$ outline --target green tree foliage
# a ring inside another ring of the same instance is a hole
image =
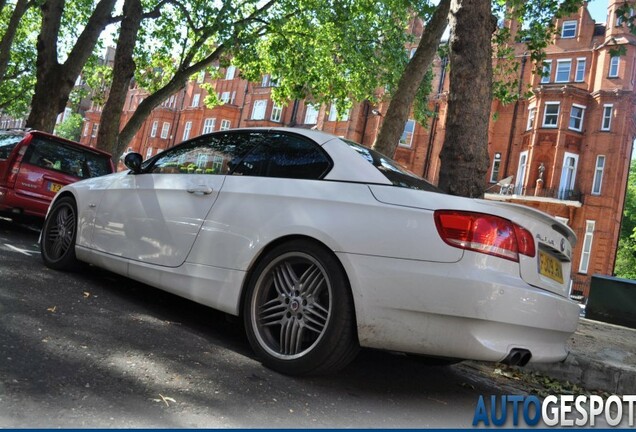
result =
[[[79,141],[80,137],[83,119],[82,114],[74,113],[69,116],[62,122],[56,126],[55,130],[55,134],[70,140]]]
[[[619,277],[630,279],[636,279],[636,160],[632,160],[625,201],[624,210],[617,253],[615,268],[615,275]]]

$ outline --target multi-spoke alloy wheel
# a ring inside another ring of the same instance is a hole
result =
[[[49,267],[62,270],[69,270],[75,267],[77,263],[75,252],[75,241],[77,229],[77,219],[75,205],[74,201],[69,197],[63,197],[56,201],[48,215],[43,228],[40,246],[41,253],[44,263]]]
[[[333,255],[319,246],[307,241],[296,241],[279,246],[266,255],[252,274],[244,311],[247,332],[251,343],[266,365],[284,373],[300,374],[332,372],[346,365],[356,353],[355,326],[349,289],[342,270]]]

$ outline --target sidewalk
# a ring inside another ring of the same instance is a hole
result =
[[[614,394],[636,394],[636,330],[629,328],[582,318],[579,323],[578,329],[570,339],[569,344],[570,353],[564,362],[553,364],[528,364],[524,369],[533,370],[555,379],[572,383],[589,390],[601,390]]]

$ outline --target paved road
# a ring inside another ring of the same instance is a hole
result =
[[[280,375],[265,368],[255,359],[239,324],[214,311],[146,286],[91,267],[74,274],[56,272],[44,267],[39,258],[37,230],[18,226],[0,218],[0,427],[205,427],[209,428],[226,427],[345,427],[467,427],[471,425],[478,396],[510,392],[510,388],[496,389],[496,384],[464,367],[427,367],[408,357],[365,350],[349,368],[336,376],[298,379]]]

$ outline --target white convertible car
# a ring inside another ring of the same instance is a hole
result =
[[[283,373],[301,375],[333,372],[349,364],[361,346],[435,357],[442,360],[473,359],[523,365],[529,362],[553,362],[566,358],[566,340],[576,329],[580,307],[568,298],[572,247],[577,238],[570,228],[549,216],[526,207],[446,195],[386,157],[360,145],[318,131],[283,129],[239,129],[200,136],[167,150],[142,163],[141,155],[132,152],[125,157],[129,170],[64,186],[52,203],[42,232],[41,249],[44,264],[57,270],[72,269],[80,260],[243,318],[249,342],[265,365]]]

